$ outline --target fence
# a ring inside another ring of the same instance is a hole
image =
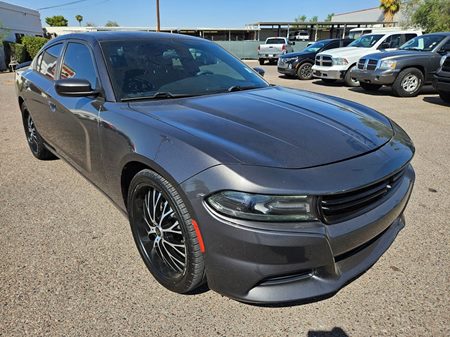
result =
[[[219,45],[237,57],[241,59],[258,59],[258,51],[257,49],[260,44],[265,42],[255,41],[214,41]],[[306,46],[308,42],[295,42],[295,46],[294,44],[293,48],[295,52],[303,50]]]

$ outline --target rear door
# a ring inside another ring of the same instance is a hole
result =
[[[104,100],[101,96],[95,97],[74,97],[60,96],[53,86],[49,91],[54,108],[53,112],[56,126],[54,135],[56,139],[57,148],[56,149],[63,157],[94,182],[101,183],[97,180],[102,176],[102,168],[99,148],[98,135],[98,119],[99,111],[103,105]],[[73,78],[80,79],[84,79],[89,81],[93,89],[100,89],[100,83],[97,69],[90,46],[81,41],[73,40],[67,42],[62,58],[58,78],[63,79]]]

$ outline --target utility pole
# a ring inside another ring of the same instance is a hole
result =
[[[159,4],[159,0],[156,0],[156,10],[157,22],[157,26],[156,31],[159,32],[160,30],[160,13]]]

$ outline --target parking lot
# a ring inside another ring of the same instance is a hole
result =
[[[371,269],[332,297],[315,303],[281,307],[260,307],[239,303],[206,289],[195,294],[181,295],[171,293],[156,282],[145,267],[134,244],[127,219],[97,190],[61,160],[44,162],[34,159],[26,143],[15,94],[12,74],[0,74],[0,336],[48,335],[55,336],[97,335],[102,336],[152,335],[159,336],[236,336],[240,335],[263,336],[450,336],[450,304],[450,221],[448,217],[450,206],[450,106],[444,104],[431,88],[425,88],[418,97],[402,99],[391,96],[388,88],[369,94],[358,88],[347,88],[340,85],[323,85],[319,80],[301,81],[278,76],[275,66],[266,66],[266,77],[270,83],[343,97],[369,106],[387,115],[406,130],[416,144],[416,154],[413,163],[417,176],[416,185],[406,213],[406,225],[391,247]],[[256,67],[259,63],[249,60],[248,65]]]

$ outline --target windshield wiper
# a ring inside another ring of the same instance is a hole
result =
[[[229,92],[239,91],[255,89],[260,88],[262,87],[254,86],[242,86],[244,87],[237,85],[232,85],[234,86],[230,86],[227,90]]]
[[[139,100],[160,99],[166,99],[179,98],[196,96],[197,95],[189,94],[174,94],[170,92],[157,92],[150,96],[126,97],[121,99],[122,102],[128,101]]]

